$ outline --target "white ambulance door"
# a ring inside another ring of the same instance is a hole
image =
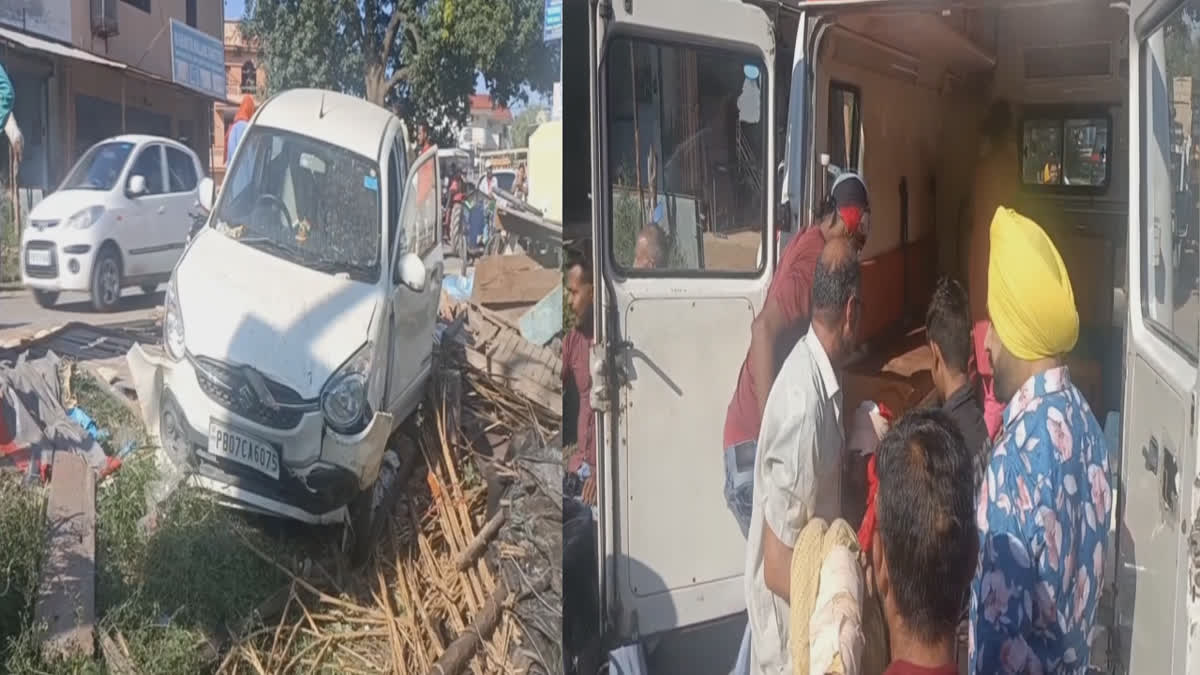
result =
[[[762,304],[774,259],[774,34],[764,10],[735,0],[631,0],[601,3],[593,20],[593,247],[598,278],[597,338],[615,365],[610,414],[599,414],[597,429],[601,501],[602,601],[615,639],[623,641],[743,611],[744,539],[723,498],[723,425],[740,366],[749,346],[751,321]],[[644,222],[657,222],[670,241],[660,269],[634,269],[636,233]]]
[[[1188,178],[1193,147],[1184,142],[1200,119],[1200,105],[1192,94],[1192,63],[1200,59],[1200,45],[1193,35],[1200,12],[1200,0],[1165,2],[1134,1],[1131,8],[1130,70],[1130,182],[1128,244],[1129,307],[1126,337],[1121,456],[1109,458],[1119,469],[1116,529],[1116,633],[1112,642],[1116,672],[1182,674],[1187,672],[1186,645],[1197,640],[1188,580],[1191,574],[1186,536],[1196,519],[1196,432],[1197,360],[1200,353],[1200,298],[1197,287],[1200,256],[1196,246],[1197,189]]]

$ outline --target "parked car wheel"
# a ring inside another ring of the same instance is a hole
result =
[[[140,287],[144,294],[150,295],[156,292],[159,284],[142,284]]]
[[[121,266],[119,258],[115,250],[110,247],[105,247],[99,252],[93,271],[91,289],[92,304],[96,310],[104,312],[112,311],[120,299],[121,287]]]
[[[34,289],[33,294],[36,303],[43,308],[53,308],[59,297],[59,291],[53,291]]]

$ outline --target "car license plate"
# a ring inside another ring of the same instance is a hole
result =
[[[46,250],[29,249],[27,252],[27,264],[35,266],[50,266],[51,262],[51,256],[50,251]]]
[[[279,479],[279,456],[277,451],[269,444],[232,429],[214,420],[210,420],[208,440],[208,449],[211,454],[222,457],[255,469],[275,479]]]

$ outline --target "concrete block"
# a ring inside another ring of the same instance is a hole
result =
[[[44,629],[41,638],[43,652],[47,654],[81,654],[92,656],[94,652],[95,598],[95,476],[82,455],[66,452],[56,452],[54,456],[46,514],[47,548],[34,612],[35,625]]]

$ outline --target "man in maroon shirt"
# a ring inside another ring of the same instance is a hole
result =
[[[592,506],[596,501],[596,454],[594,432],[594,419],[590,402],[591,378],[589,364],[589,357],[593,339],[593,278],[590,258],[585,254],[577,253],[568,258],[566,286],[568,304],[576,325],[564,336],[563,345],[562,379],[564,394],[570,385],[578,392],[578,412],[576,422],[576,439],[578,450],[568,461],[567,471],[580,476],[584,481],[582,500]]]
[[[869,230],[869,203],[866,185],[857,173],[846,171],[838,176],[818,214],[816,223],[791,241],[784,250],[763,307],[752,323],[750,348],[741,368],[733,397],[729,405],[724,430],[725,498],[744,534],[748,535],[751,514],[754,464],[761,419],[771,387],[783,361],[808,328],[810,315],[810,293],[817,262],[827,238],[847,237],[860,252]]]
[[[877,526],[872,538],[869,574],[881,601],[887,625],[891,662],[884,675],[956,675],[956,630],[976,564],[979,540],[974,517],[974,460],[954,420],[942,409],[924,409],[907,413],[883,438],[877,452],[879,481],[876,505]]]

